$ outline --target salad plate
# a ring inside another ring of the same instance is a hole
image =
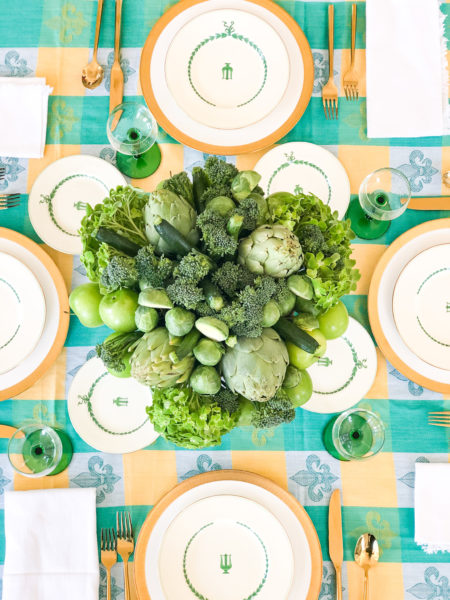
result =
[[[393,301],[393,312],[396,325],[399,333],[406,345],[418,356],[429,364],[450,371],[450,244],[443,244],[423,251],[411,260],[400,275],[394,290]]]
[[[130,378],[119,378],[109,374],[100,358],[95,357],[89,360],[75,375],[68,393],[68,410],[73,427],[84,441],[99,451],[111,453],[129,453],[143,448],[154,442],[158,436],[146,414],[146,407],[151,405],[151,389]]]
[[[135,581],[140,600],[172,600],[172,596],[167,596],[164,588],[159,567],[165,559],[166,553],[179,538],[174,535],[183,525],[190,531],[192,526],[182,513],[194,515],[194,524],[204,522],[202,506],[208,507],[209,514],[216,516],[220,506],[227,518],[236,519],[236,510],[242,511],[242,523],[249,521],[267,545],[267,552],[278,551],[278,541],[276,547],[269,538],[273,534],[280,543],[279,548],[280,556],[285,562],[280,568],[288,577],[293,564],[292,580],[280,583],[280,590],[270,596],[281,600],[316,600],[320,591],[322,568],[322,558],[319,540],[311,520],[304,509],[293,496],[271,481],[259,475],[236,470],[220,470],[206,473],[190,478],[175,487],[156,504],[148,515],[141,529],[135,551]],[[251,592],[246,597],[227,593],[227,587],[233,578],[232,572],[234,565],[241,568],[237,562],[239,554],[233,559],[234,545],[231,554],[231,568],[226,577],[217,561],[217,555],[212,553],[208,558],[216,571],[218,565],[223,581],[219,596],[205,596],[225,599],[251,597]],[[254,569],[262,567],[259,558],[264,552],[259,541],[246,536],[242,543],[254,552],[255,564]],[[210,539],[210,548],[220,549],[220,554],[230,554],[227,550],[222,550],[224,537],[217,540]],[[196,576],[203,580],[205,576],[203,564],[196,564]],[[172,557],[169,573],[175,578],[175,564]],[[229,557],[223,559],[223,566],[229,566]],[[210,586],[216,579],[216,574],[211,572],[211,580]],[[278,580],[278,574],[274,573],[269,576]],[[176,577],[184,577],[181,569]],[[257,594],[255,598],[270,597]],[[239,577],[238,585],[245,585]],[[192,592],[187,598],[197,597]],[[177,555],[182,551],[177,545]],[[263,586],[259,592],[266,594]],[[268,575],[265,585],[270,583]],[[205,506],[199,503],[207,500]],[[236,525],[230,529],[236,532]],[[230,496],[233,502],[229,506]],[[183,531],[183,541],[186,535]]]
[[[110,163],[97,157],[88,155],[76,155],[59,159],[51,164],[36,178],[29,195],[28,209],[31,222],[37,233],[45,243],[61,252],[71,254],[81,254],[82,247],[78,232],[87,204],[94,206],[102,201],[109,193],[110,189],[127,183],[123,175]]]
[[[180,512],[171,523],[163,538],[159,559],[159,576],[166,600],[191,600],[193,595],[198,598],[213,598],[217,600],[258,597],[262,600],[286,599],[291,586],[293,574],[293,557],[292,548],[286,532],[276,517],[268,510],[253,500],[231,495],[215,495],[195,502]]]
[[[5,228],[0,228],[0,252],[8,254],[18,260],[32,272],[42,291],[45,304],[45,321],[40,337],[32,351],[18,365],[4,373],[0,374],[0,400],[8,399],[20,393],[31,386],[49,369],[60,353],[67,334],[69,323],[69,306],[66,285],[60,272],[48,254],[38,245],[23,235]]]
[[[347,330],[340,338],[328,341],[326,353],[308,369],[313,385],[312,398],[301,407],[307,410],[319,413],[334,413],[343,411],[357,404],[369,391],[375,378],[377,370],[377,358],[375,346],[368,332],[356,319],[350,317]]]
[[[140,77],[144,98],[159,124],[174,138],[188,146],[210,154],[235,155],[260,149],[274,143],[289,131],[299,120],[306,108],[312,93],[314,74],[312,54],[306,37],[294,19],[280,7],[268,0],[187,0],[170,8],[153,27],[144,46],[141,58]]]
[[[450,371],[431,365],[425,361],[409,348],[402,338],[397,328],[394,316],[393,305],[394,290],[399,277],[404,269],[412,259],[424,251],[437,246],[448,244],[449,236],[450,218],[429,221],[413,228],[397,238],[387,249],[380,259],[376,267],[371,281],[368,298],[368,310],[371,327],[377,343],[387,360],[400,372],[413,382],[434,391],[444,393],[450,393]]]
[[[339,218],[344,218],[350,199],[350,184],[348,176],[342,164],[331,152],[318,145],[306,142],[292,142],[277,146],[265,154],[256,164],[255,169],[261,176],[260,185],[267,195],[281,191],[285,191],[293,193],[313,193],[333,210],[338,212]]]
[[[30,269],[19,260],[8,254],[0,252],[0,374],[8,371],[17,365],[32,352],[41,336],[45,321],[45,300],[41,287]]]

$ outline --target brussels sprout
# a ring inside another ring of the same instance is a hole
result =
[[[261,175],[254,171],[248,170],[246,171],[242,171],[238,173],[233,180],[231,184],[231,189],[233,197],[238,201],[241,201],[248,197],[253,190],[258,184],[261,178]]]
[[[263,312],[262,322],[261,323],[262,327],[271,327],[280,319],[281,315],[280,310],[278,304],[274,300],[270,300],[264,307]]]
[[[270,221],[268,207],[266,199],[260,194],[253,192],[247,197],[253,199],[256,203],[258,207],[259,213],[257,220],[257,226],[262,225]]]
[[[229,329],[227,325],[222,321],[214,317],[200,317],[195,323],[196,328],[206,337],[219,342],[223,341],[227,339],[229,333]]]
[[[222,216],[222,217],[226,217],[235,209],[235,204],[231,198],[224,196],[219,196],[212,199],[206,204],[206,209],[209,209]]]
[[[194,391],[200,394],[214,395],[220,390],[221,384],[221,380],[219,374],[213,366],[200,366],[195,368],[191,375],[189,382],[190,385]]]
[[[165,309],[169,309],[173,307],[173,304],[164,289],[154,289],[148,288],[140,292],[138,299],[138,304],[147,307]]]
[[[165,325],[171,335],[178,336],[183,336],[189,333],[193,327],[195,322],[195,314],[183,308],[177,307],[167,311],[165,315]]]
[[[195,357],[201,364],[209,366],[214,366],[219,363],[221,359],[224,352],[223,346],[219,343],[215,341],[208,339],[202,338],[194,348],[193,351]]]
[[[278,301],[278,305],[280,310],[281,316],[286,316],[292,313],[295,307],[296,297],[293,293],[289,291],[289,293],[286,293],[281,301]]]
[[[158,312],[153,308],[139,305],[135,313],[135,320],[137,329],[143,332],[149,332],[157,326],[159,318]]]
[[[304,299],[305,300],[311,300],[313,297],[313,287],[309,278],[305,277],[301,275],[295,274],[288,277],[287,282],[288,287],[295,295]]]
[[[300,313],[293,318],[293,322],[300,328],[307,331],[311,331],[319,328],[319,322],[316,316],[306,313]]]

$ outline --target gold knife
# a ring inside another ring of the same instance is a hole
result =
[[[124,87],[124,78],[122,69],[120,63],[120,43],[121,29],[122,7],[122,0],[116,0],[115,29],[114,62],[111,69],[110,82],[110,114],[117,105],[122,104]],[[112,129],[115,129],[115,124],[113,122]]]
[[[342,583],[341,574],[343,559],[343,544],[342,521],[341,510],[340,489],[335,489],[331,496],[329,506],[329,554],[336,571],[336,600],[342,600]]]

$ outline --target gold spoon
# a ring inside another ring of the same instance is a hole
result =
[[[368,600],[368,572],[370,568],[376,565],[379,559],[379,547],[375,536],[369,533],[361,535],[356,544],[354,555],[355,562],[364,570],[364,585],[363,600]]]
[[[104,73],[103,67],[97,62],[97,53],[100,29],[102,14],[103,0],[98,0],[98,4],[96,24],[95,36],[92,60],[82,69],[82,82],[85,87],[89,89],[94,89],[101,83]]]

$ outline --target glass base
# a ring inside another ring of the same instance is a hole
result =
[[[333,426],[337,418],[338,417],[334,417],[327,425],[323,433],[323,442],[328,453],[332,456],[338,460],[347,462],[348,460],[340,455],[337,450],[334,444],[333,439],[332,432]]]
[[[371,428],[367,421],[362,416],[355,414],[346,419],[340,424],[338,445],[342,445],[342,448],[349,457],[344,457],[340,454],[333,436],[333,427],[338,417],[333,418],[327,425],[324,431],[323,436],[324,445],[329,453],[335,458],[341,461],[357,460],[366,457],[370,451],[373,445],[373,436]]]
[[[351,200],[346,216],[351,220],[351,228],[358,237],[362,239],[375,239],[380,237],[390,228],[391,221],[383,221],[370,218],[364,211],[361,206],[358,197]]]
[[[161,153],[158,145],[155,143],[145,152],[137,156],[128,155],[117,152],[116,157],[117,168],[124,174],[134,179],[139,179],[147,177],[154,173],[158,168],[161,162]]]
[[[23,445],[22,452],[24,463],[33,474],[42,473],[48,468],[49,456],[53,456],[54,446],[50,441],[48,436],[43,436],[41,430],[37,430],[26,437]],[[67,468],[72,458],[73,452],[71,441],[65,432],[55,429],[54,431],[59,438],[62,444],[62,455],[60,461],[53,471],[47,474],[50,476],[58,474]]]

